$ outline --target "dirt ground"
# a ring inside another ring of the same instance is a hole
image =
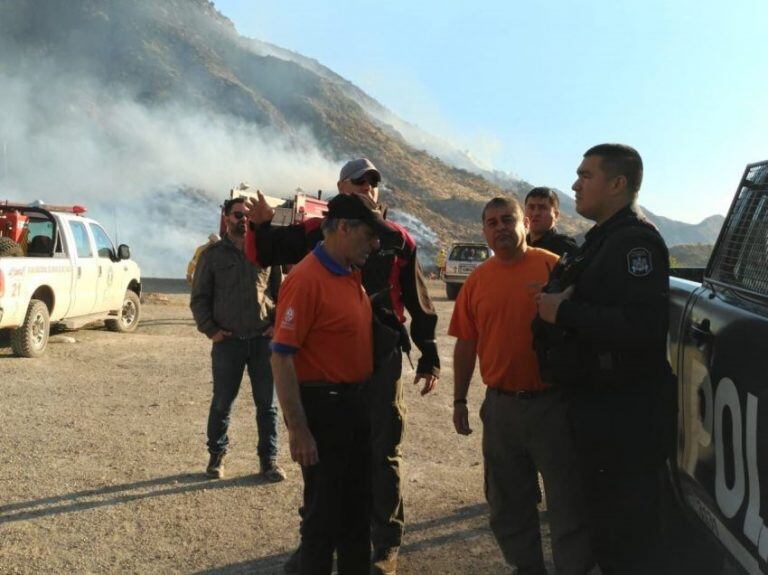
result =
[[[298,542],[298,509],[301,492],[301,474],[287,453],[285,428],[280,427],[280,462],[289,474],[288,481],[274,485],[259,479],[254,410],[249,387],[244,385],[233,413],[225,480],[210,481],[202,474],[207,460],[205,428],[211,389],[209,341],[196,330],[188,306],[188,294],[145,294],[140,327],[131,335],[112,333],[100,326],[54,335],[44,358],[22,359],[12,357],[7,338],[0,338],[0,573],[183,573],[187,574],[282,573],[282,564]],[[405,446],[405,492],[407,528],[398,574],[485,574],[508,573],[487,525],[487,507],[484,500],[478,411],[483,390],[476,375],[469,398],[474,434],[468,438],[456,436],[452,426],[452,339],[445,335],[452,305],[445,299],[440,283],[431,284],[440,316],[439,345],[443,370],[438,391],[422,398],[411,382],[414,374],[406,362],[404,378],[408,413]]]

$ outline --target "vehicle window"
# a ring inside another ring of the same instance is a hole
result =
[[[739,192],[732,208],[730,217],[723,230],[714,255],[709,273],[711,278],[758,294],[768,294],[768,235],[768,165],[762,164],[751,168],[743,179]]]
[[[479,247],[455,246],[451,252],[449,259],[456,261],[473,262],[482,262],[489,258],[489,252],[487,248],[478,246]]]
[[[64,249],[64,238],[61,233],[57,233],[56,236],[55,246],[54,253],[54,257],[66,257],[66,253]]]
[[[69,221],[69,225],[75,240],[75,244],[78,257],[83,258],[89,258],[93,256],[89,238],[85,225],[80,222]]]
[[[54,228],[53,223],[49,220],[34,219],[30,218],[28,226],[26,245],[26,254],[31,257],[51,257],[53,254],[54,242],[53,238]]]
[[[36,220],[30,219],[28,225],[28,230],[27,237],[32,238],[36,236],[43,236],[53,239],[53,222],[46,220]]]
[[[103,258],[112,259],[115,253],[113,244],[107,234],[100,226],[93,224],[89,224],[92,233],[95,241],[98,257]]]

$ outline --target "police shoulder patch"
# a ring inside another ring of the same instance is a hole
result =
[[[641,247],[637,247],[630,250],[627,255],[628,270],[631,275],[638,277],[643,277],[649,275],[653,270],[651,253],[648,249]]]

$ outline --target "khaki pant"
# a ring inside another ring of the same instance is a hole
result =
[[[518,568],[520,574],[546,575],[543,558],[537,502],[539,494],[537,471],[542,475],[546,492],[547,514],[550,523],[554,561],[558,575],[582,575],[589,572],[594,563],[583,508],[583,501],[574,449],[572,445],[567,415],[567,406],[559,391],[527,399],[502,394],[489,387],[481,410],[486,497],[490,506],[490,525],[507,563]]]

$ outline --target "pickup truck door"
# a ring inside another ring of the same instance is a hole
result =
[[[114,261],[116,253],[114,246],[105,231],[97,223],[91,222],[88,225],[93,236],[96,248],[98,276],[94,312],[100,312],[121,309],[124,294],[122,287],[125,283],[120,273],[122,268]]]
[[[678,376],[680,384],[680,429],[677,459],[681,493],[688,505],[749,573],[768,573],[768,297],[766,224],[768,220],[768,190],[762,190],[763,198],[746,196],[760,191],[748,186],[735,202],[717,245],[703,285],[693,293],[680,326]],[[742,201],[750,203],[747,207],[738,205]]]
[[[73,275],[74,275],[72,295],[72,304],[68,316],[73,317],[86,315],[93,312],[96,300],[96,291],[98,280],[98,261],[94,255],[94,251],[89,233],[84,222],[75,220],[67,220],[74,241],[75,255]]]

